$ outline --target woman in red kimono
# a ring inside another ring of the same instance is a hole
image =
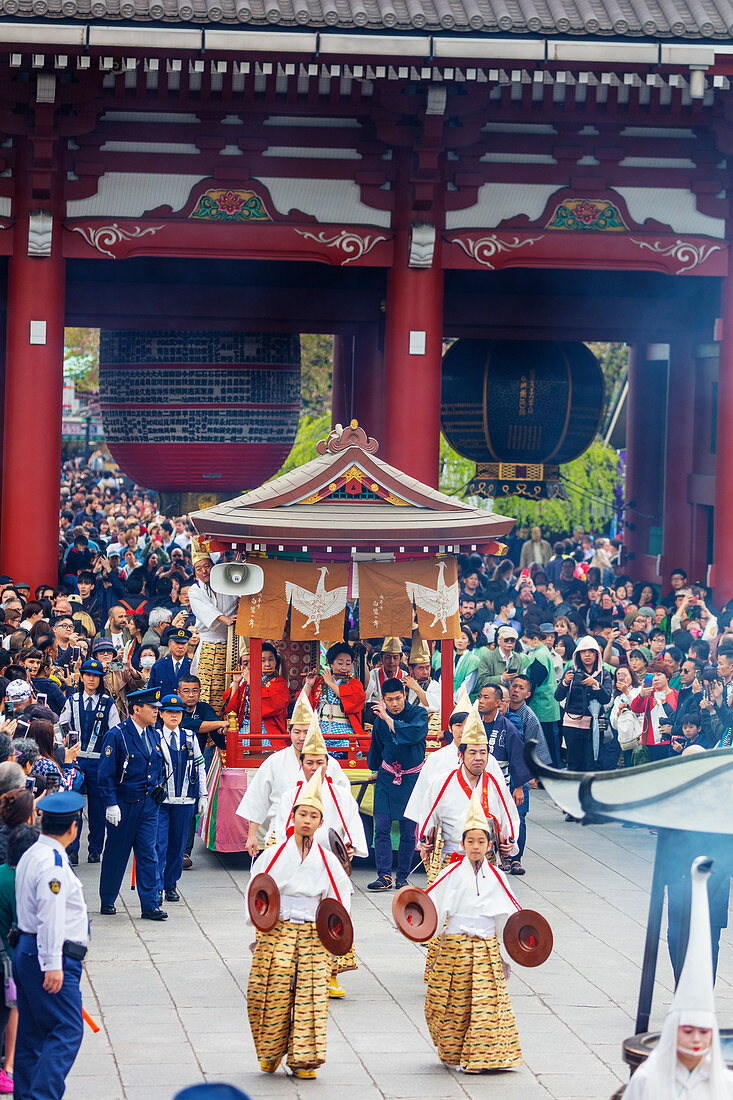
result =
[[[286,680],[279,673],[281,659],[274,645],[265,641],[262,646],[262,719],[268,740],[263,742],[263,747],[271,747],[276,750],[289,747],[290,739],[287,729],[287,710],[291,699]],[[234,674],[231,686],[224,694],[224,713],[237,712],[241,733],[246,737],[250,731],[250,668]]]
[[[306,678],[304,686],[312,707],[318,715],[321,732],[329,750],[348,748],[348,736],[353,733],[363,741],[365,750],[368,746],[368,736],[362,725],[361,716],[365,703],[365,691],[361,682],[352,675],[353,650],[346,642],[337,642],[329,648],[326,655],[328,667],[319,675],[314,671]],[[338,759],[347,754],[335,752],[334,756]]]

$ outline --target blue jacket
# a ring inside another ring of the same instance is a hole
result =
[[[153,727],[148,727],[141,739],[132,719],[128,718],[122,723],[111,728],[104,737],[98,771],[98,787],[103,804],[107,807],[123,802],[129,803],[138,801],[162,781],[165,774],[159,734]]]
[[[179,676],[175,676],[173,656],[169,655],[156,661],[151,670],[147,688],[160,688],[162,695],[178,692],[178,683],[180,678],[185,675],[190,675],[191,665],[189,657],[185,656],[181,659]]]

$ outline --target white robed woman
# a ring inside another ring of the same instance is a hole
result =
[[[683,968],[673,1000],[664,1022],[658,1044],[646,1060],[634,1074],[622,1095],[624,1100],[733,1100],[733,1074],[727,1069],[722,1054],[713,996],[713,974],[707,882],[712,870],[712,860],[699,856],[691,866],[691,908],[689,940]]]

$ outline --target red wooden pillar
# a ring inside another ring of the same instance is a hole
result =
[[[34,587],[41,583],[56,585],[57,578],[65,296],[65,264],[61,250],[61,220],[54,216],[50,255],[28,256],[30,206],[27,174],[19,148],[14,205],[13,253],[8,266],[7,324],[2,486],[3,518],[0,546],[0,569],[17,580],[26,580]]]
[[[639,345],[632,346],[629,361],[629,388],[627,408],[625,500],[634,504],[625,511],[625,519],[631,526],[625,530],[624,539],[627,550],[633,557],[628,564],[628,573],[637,580],[658,581],[657,557],[662,551],[661,523],[665,427],[665,400],[669,350],[666,345]]]
[[[337,424],[348,424],[350,417],[348,392],[351,369],[351,351],[352,341],[351,336],[333,335],[332,408],[331,422],[333,428]]]
[[[438,247],[430,268],[410,268],[409,263],[410,229],[401,229],[396,233],[393,265],[388,273],[386,308],[384,397],[385,403],[385,420],[384,445],[379,455],[399,469],[432,486],[438,486],[443,312],[443,276]]]
[[[678,567],[684,568],[692,576],[693,507],[688,498],[688,478],[693,468],[693,449],[695,418],[696,363],[690,341],[678,338],[672,346],[669,367],[667,399],[667,412],[664,487],[662,581],[666,586],[671,570]]]
[[[720,351],[717,402],[717,417],[713,557],[710,582],[715,588],[716,604],[721,605],[733,596],[733,554],[730,549],[733,544],[733,433],[730,428],[733,423],[733,277],[729,275],[723,282],[721,301],[722,339]]]
[[[454,642],[452,638],[441,641],[441,717],[442,731],[449,730],[450,717],[454,709]]]
[[[379,324],[364,326],[354,335],[353,415],[368,434],[375,437],[381,444],[384,438],[384,354],[379,345]]]

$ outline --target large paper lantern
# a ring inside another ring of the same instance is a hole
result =
[[[298,335],[215,332],[124,331],[103,331],[100,335],[100,402],[107,446],[124,472],[138,484],[160,491],[197,492],[216,494],[245,490],[261,484],[279,469],[291,449],[297,431],[300,402],[300,344]]]
[[[477,472],[467,491],[491,497],[517,493],[534,498],[566,496],[559,478],[559,465],[578,457],[592,443],[602,414],[604,395],[604,377],[597,359],[585,344],[577,342],[486,340],[461,339],[450,347],[443,358],[441,419],[444,434],[455,451],[477,463]]]

